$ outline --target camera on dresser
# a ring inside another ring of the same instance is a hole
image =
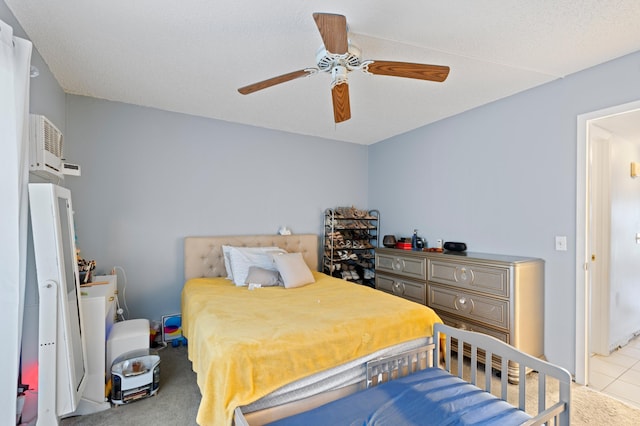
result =
[[[467,252],[443,252],[410,251],[391,248],[378,248],[375,252],[375,288],[428,306],[436,311],[445,324],[460,328],[484,333],[495,337],[533,356],[544,358],[544,261],[538,258]],[[509,381],[518,382],[517,366],[509,367]],[[494,359],[493,368],[500,368]]]

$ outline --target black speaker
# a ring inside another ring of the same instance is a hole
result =
[[[466,251],[467,247],[465,243],[461,242],[445,242],[443,246],[444,250],[450,251],[461,252]]]

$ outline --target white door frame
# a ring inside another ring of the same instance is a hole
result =
[[[592,121],[606,117],[640,109],[640,100],[588,113],[582,114],[577,117],[577,147],[576,180],[576,255],[575,263],[576,273],[576,303],[575,356],[575,381],[579,384],[587,385],[589,370],[589,339],[590,309],[589,290],[591,278],[589,269],[591,253],[589,229],[590,225],[588,220],[589,216],[590,197],[588,180],[589,176],[589,159],[590,147],[589,128]]]
[[[586,289],[588,301],[587,305],[589,322],[587,327],[589,339],[589,344],[587,348],[589,355],[596,354],[605,356],[609,355],[610,328],[610,304],[611,282],[610,266],[611,250],[611,158],[612,134],[598,127],[597,121],[591,121],[589,128],[588,154],[590,158],[588,174],[587,178],[589,182],[588,188],[590,203],[590,213],[587,217],[587,241],[588,253],[591,257],[588,270],[590,277],[589,284]]]

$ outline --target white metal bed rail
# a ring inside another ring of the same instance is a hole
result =
[[[442,368],[466,381],[481,388],[477,383],[478,379],[478,366],[482,365],[486,372],[485,377],[484,390],[491,393],[492,383],[491,364],[490,360],[500,359],[500,398],[507,401],[509,385],[508,376],[509,366],[517,365],[519,374],[519,382],[517,386],[518,398],[518,408],[525,411],[526,407],[526,392],[527,372],[532,370],[537,372],[538,383],[537,390],[537,414],[524,425],[555,425],[570,426],[570,388],[572,379],[570,373],[565,369],[522,352],[495,337],[455,328],[442,324],[435,324],[434,329],[435,353],[444,353],[444,364]],[[457,356],[457,372],[452,373],[452,342],[455,342],[459,354],[463,353],[463,348],[469,348],[470,355],[469,378],[463,378],[464,368],[464,356]],[[558,399],[547,409],[548,378],[552,378],[558,381]],[[484,360],[488,361],[486,366],[479,361],[478,351],[484,352]],[[442,347],[441,335],[444,335],[444,347]]]

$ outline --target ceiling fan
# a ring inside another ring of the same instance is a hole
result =
[[[313,16],[324,44],[320,49],[317,55],[317,68],[307,68],[285,74],[246,86],[238,89],[241,94],[246,95],[272,86],[290,81],[301,77],[313,75],[319,72],[331,73],[332,77],[331,88],[335,123],[339,123],[351,119],[347,74],[352,71],[359,70],[369,74],[383,75],[442,82],[448,77],[449,67],[444,66],[402,62],[371,60],[360,60],[361,51],[348,40],[346,17],[342,15],[326,13],[314,13]]]

